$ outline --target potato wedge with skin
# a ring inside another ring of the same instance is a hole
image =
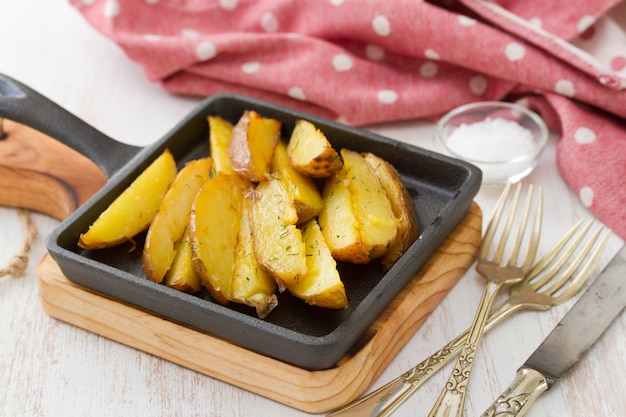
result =
[[[323,132],[316,128],[314,124],[305,120],[298,120],[291,135],[287,149],[288,155],[294,167],[307,175],[317,178],[324,178],[329,177],[342,168],[343,164],[337,152],[330,144]]]
[[[298,217],[298,224],[304,224],[318,215],[322,209],[324,203],[319,190],[313,179],[303,174],[294,168],[289,159],[286,150],[286,145],[283,141],[279,141],[274,153],[271,165],[271,169],[272,173],[279,173],[287,186],[288,190],[291,194],[295,204]]]
[[[278,177],[273,177],[268,181],[261,183],[247,195],[251,202],[251,225],[255,252],[257,260],[275,279],[281,292],[292,287],[297,284],[298,280],[305,277],[307,273],[305,252],[301,232],[296,226],[298,219],[295,206],[283,181]]]
[[[241,219],[239,232],[236,249],[236,255],[235,266],[232,281],[232,286],[231,295],[234,302],[244,304],[255,308],[259,318],[264,318],[278,305],[278,300],[275,294],[277,286],[275,281],[258,263],[255,256],[250,221],[250,214],[251,204],[249,198],[244,198],[242,202]]]
[[[349,307],[344,285],[337,269],[337,265],[328,247],[316,220],[312,219],[304,225],[302,230],[305,247],[308,274],[305,278],[298,281],[297,285],[290,288],[291,293],[309,304],[330,309],[341,309]]]
[[[393,166],[385,160],[371,153],[365,153],[364,157],[373,169],[385,191],[391,204],[393,212],[399,221],[398,233],[390,246],[388,251],[381,259],[383,270],[386,271],[392,267],[395,263],[406,251],[418,237],[418,231],[419,221],[411,197],[400,176]]]
[[[280,138],[281,128],[281,123],[274,119],[264,117],[253,111],[245,111],[241,118],[233,128],[232,134],[228,149],[231,165],[234,171],[245,179],[253,182],[268,181],[270,173],[270,166],[275,148]]]
[[[398,220],[394,214],[389,199],[378,178],[369,164],[359,153],[346,149],[342,149],[341,154],[344,161],[344,168],[350,181],[349,188],[353,198],[353,209],[359,224],[359,230],[362,240],[368,251],[371,259],[377,258],[384,255],[395,238],[398,230]]]
[[[349,173],[345,170],[341,170],[326,181],[322,194],[324,205],[318,217],[318,222],[326,242],[329,247],[334,258],[342,261],[360,264],[369,263],[371,259],[368,250],[362,240],[359,230],[360,225],[353,209],[353,197],[350,192],[349,186],[350,180],[345,176]]]
[[[165,276],[165,285],[180,291],[191,293],[199,292],[201,289],[201,279],[197,272],[193,259],[193,253],[188,228],[186,228],[182,238],[176,243],[176,253],[171,265]]]
[[[236,256],[236,246],[241,216],[242,200],[251,183],[236,175],[218,175],[205,183],[197,194],[193,204],[189,223],[194,262],[203,284],[215,299],[219,302],[225,304],[232,299],[231,292],[231,284]]]
[[[175,244],[182,236],[188,224],[192,204],[200,188],[209,178],[212,162],[212,158],[203,158],[186,163],[176,176],[165,196],[156,215],[149,228],[147,233],[142,256],[143,267],[147,277],[153,281],[161,283],[175,256]]]
[[[124,242],[132,240],[134,236],[148,228],[158,210],[165,195],[177,173],[177,169],[175,161],[170,151],[166,150],[158,157],[124,190],[94,222],[89,228],[87,232],[81,235],[78,242],[78,246],[85,249],[100,249],[115,246]]]
[[[228,151],[233,129],[233,127],[231,123],[218,116],[208,116],[207,119],[209,126],[209,138],[210,154],[213,160],[212,172],[212,176],[215,176],[219,174],[235,174],[230,162],[229,151]]]

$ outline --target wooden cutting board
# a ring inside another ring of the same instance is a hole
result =
[[[50,255],[44,256],[37,269],[41,301],[44,309],[50,316],[111,339],[312,414],[327,412],[361,395],[381,373],[475,260],[482,229],[482,212],[475,202],[465,217],[443,244],[337,365],[327,370],[307,370],[264,356],[208,334],[168,321],[135,307],[104,296],[72,283],[62,273]],[[5,120],[6,137],[0,141],[0,204],[28,208],[46,213],[60,219],[65,217],[103,185],[106,178],[95,164],[77,153],[40,133]]]

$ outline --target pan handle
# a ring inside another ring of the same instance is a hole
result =
[[[142,148],[116,141],[93,127],[34,90],[23,84],[5,75],[0,74],[0,116],[28,126],[46,134],[86,156],[99,166],[109,178],[135,156]]]

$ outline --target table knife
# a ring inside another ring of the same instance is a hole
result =
[[[597,340],[611,323],[622,311],[626,304],[626,246],[624,246],[588,288],[556,327],[518,370],[514,380],[481,417],[510,416],[522,416],[542,393],[549,389],[582,358],[585,353]]]

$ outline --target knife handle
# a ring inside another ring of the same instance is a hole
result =
[[[508,387],[480,417],[520,417],[524,415],[539,396],[549,388],[550,384],[548,379],[542,374],[534,369],[522,367],[517,372],[515,379]]]

